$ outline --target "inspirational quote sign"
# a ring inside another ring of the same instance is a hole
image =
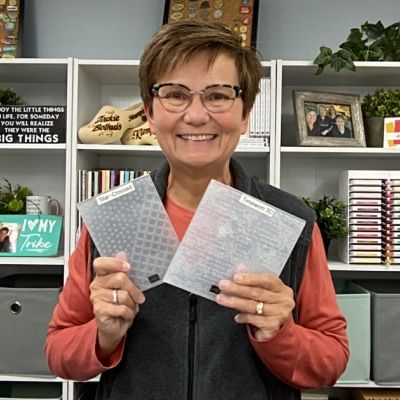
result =
[[[0,106],[0,144],[52,144],[65,143],[66,118],[65,115],[65,106]]]

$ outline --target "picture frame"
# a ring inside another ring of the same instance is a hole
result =
[[[293,96],[295,116],[297,123],[297,141],[299,146],[342,147],[366,147],[366,143],[362,116],[360,95],[356,94],[312,91],[303,91],[293,90]]]
[[[188,20],[210,22],[219,22],[228,26],[233,32],[237,32],[241,39],[243,47],[247,47],[256,48],[257,27],[259,3],[259,0],[201,0],[197,1],[187,0],[165,0],[165,4],[163,18],[163,24],[181,20]]]

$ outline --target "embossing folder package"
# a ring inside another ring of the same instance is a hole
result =
[[[305,224],[303,220],[233,188],[212,180],[209,185],[198,207],[189,227],[174,256],[164,278],[165,282],[212,300],[219,291],[217,287],[218,281],[222,279],[230,279],[238,269],[249,272],[260,273],[270,272],[279,276]]]
[[[114,188],[107,192],[100,194],[82,202],[76,205],[101,256],[113,256],[120,251],[126,252],[131,266],[130,274],[135,283],[142,291],[158,285],[162,283],[162,279],[178,246],[179,241],[150,176],[145,176],[135,179],[128,183]]]
[[[279,276],[305,224],[304,220],[212,179],[180,244],[176,234],[150,176],[146,175],[79,203],[77,207],[101,255],[112,256],[121,251],[126,252],[131,265],[130,276],[142,291],[165,282],[180,288],[212,300],[218,292],[217,284],[220,279],[230,279],[239,270],[257,273],[270,272]]]

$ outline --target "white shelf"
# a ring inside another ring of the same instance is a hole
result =
[[[96,81],[101,83],[103,85],[139,85],[138,72],[139,60],[88,60],[80,59],[76,61],[79,66],[80,73],[86,74]]]
[[[283,85],[308,87],[313,86],[330,86],[334,87],[347,86],[351,87],[358,86],[375,86],[379,87],[386,86],[400,86],[400,75],[398,71],[400,67],[400,62],[355,62],[356,72],[344,69],[338,72],[329,67],[325,68],[323,73],[319,75],[314,75],[318,67],[310,61],[283,61],[279,60],[277,64],[283,66]]]
[[[42,59],[26,58],[4,59],[0,59],[0,81],[3,85],[7,83],[26,83],[30,84],[35,83],[65,83],[69,63],[72,59]]]
[[[393,149],[377,148],[344,147],[318,147],[284,146],[280,149],[282,157],[320,158],[326,158],[328,154],[334,158],[350,158],[354,157],[361,158],[372,158],[376,157],[383,158],[394,158],[398,159],[400,156],[400,148]]]
[[[46,145],[40,144],[0,144],[0,154],[4,154],[11,151],[15,154],[24,155],[32,155],[33,152],[36,155],[47,155],[50,151],[54,155],[61,155],[66,153],[67,147],[65,143],[63,144],[50,144]]]
[[[400,388],[400,384],[386,385],[379,385],[372,381],[368,381],[370,382],[360,383],[354,383],[350,382],[346,383],[338,383],[334,386],[336,387],[343,388],[372,388],[387,389]]]
[[[161,148],[157,145],[132,145],[110,144],[101,145],[83,144],[77,144],[77,150],[82,151],[89,152],[101,155],[105,155],[126,154],[131,152],[136,153],[140,156],[145,155],[156,156],[160,156],[164,157]],[[256,158],[264,158],[270,151],[269,147],[242,147],[238,146],[235,151],[235,155],[250,156]]]
[[[2,265],[41,265],[39,266],[46,265],[64,265],[64,256],[50,257],[5,257],[1,256],[0,259],[0,269]]]
[[[332,271],[338,271],[361,272],[400,272],[400,265],[392,265],[388,266],[379,264],[348,264],[337,261],[332,261],[328,260],[329,269]]]
[[[54,382],[66,382],[65,380],[54,376],[29,375],[1,375],[0,373],[0,382],[47,382],[51,383]]]

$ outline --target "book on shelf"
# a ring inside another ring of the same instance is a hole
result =
[[[270,87],[270,78],[262,78],[260,82],[259,92],[256,96],[255,102],[250,113],[248,130],[246,134],[242,135],[239,144],[240,147],[269,147],[270,135],[270,94],[271,96]]]

